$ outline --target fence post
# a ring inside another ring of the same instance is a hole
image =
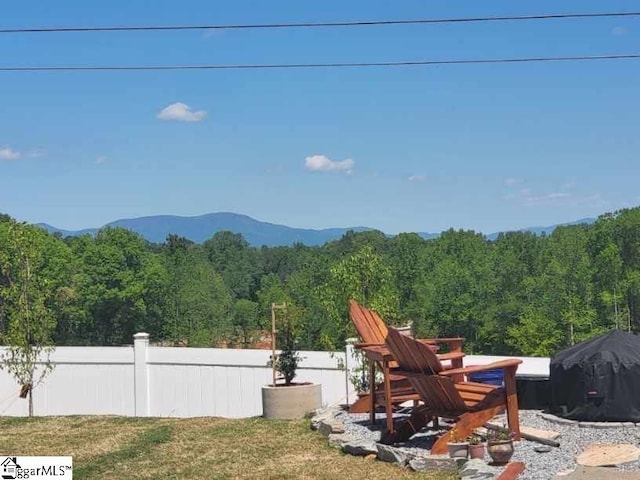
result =
[[[137,417],[145,417],[150,416],[149,401],[149,387],[148,378],[147,357],[149,341],[149,333],[136,333],[134,336],[134,393],[135,411],[134,415]]]
[[[351,380],[352,375],[355,365],[353,365],[357,362],[354,348],[354,344],[358,342],[358,338],[347,338],[345,346],[345,376],[346,398],[346,403],[350,404],[349,400],[349,396],[350,392],[354,390]]]

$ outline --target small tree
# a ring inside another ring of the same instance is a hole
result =
[[[51,336],[55,328],[55,321],[47,302],[52,295],[48,280],[38,273],[44,262],[42,238],[46,233],[23,223],[9,221],[0,232],[0,240],[4,241],[5,247],[0,253],[0,272],[2,279],[0,283],[0,300],[6,320],[5,328],[1,335],[5,348],[0,354],[0,368],[5,369],[14,377],[21,386],[20,398],[29,398],[29,416],[33,416],[33,389],[53,369],[48,358],[52,349]]]
[[[281,349],[280,353],[275,355],[275,361],[272,355],[270,363],[274,366],[276,371],[282,375],[286,386],[290,386],[295,378],[299,363],[302,359],[297,350],[300,331],[300,311],[292,305],[286,303],[281,306],[272,305],[274,322],[275,320],[275,309],[282,309],[284,313],[277,323],[277,344]]]

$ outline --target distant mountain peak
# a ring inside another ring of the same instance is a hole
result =
[[[360,226],[356,227],[313,229],[295,228],[273,223],[260,221],[247,215],[230,212],[217,212],[193,216],[160,215],[121,219],[108,223],[103,227],[122,227],[138,233],[152,243],[163,243],[169,234],[176,234],[198,243],[202,243],[214,236],[217,232],[226,230],[241,234],[252,246],[290,246],[296,243],[300,243],[310,246],[319,246],[342,237],[348,231],[362,232],[376,229]],[[549,234],[559,226],[594,223],[595,218],[585,218],[576,221],[544,227],[533,227],[517,230],[522,232],[543,233]],[[95,234],[99,229],[91,228],[76,231],[62,230],[45,223],[36,224],[51,233],[59,233],[64,236],[75,236],[85,234]],[[439,233],[421,232],[417,234],[426,239],[438,238]],[[491,240],[495,240],[502,231],[486,235]]]
[[[318,229],[311,229],[295,228],[268,222],[259,221],[247,215],[230,212],[216,212],[193,216],[160,215],[121,219],[108,223],[102,227],[122,227],[138,233],[151,242],[162,243],[169,234],[176,234],[189,239],[197,243],[201,243],[213,237],[217,232],[226,230],[241,234],[252,246],[282,246],[302,243],[311,246],[322,245],[326,242],[340,238],[348,231],[361,231],[372,230],[366,227],[357,227]],[[77,231],[63,230],[42,222],[39,226],[53,233],[59,233],[65,236],[74,236],[82,234],[95,234],[96,228]]]

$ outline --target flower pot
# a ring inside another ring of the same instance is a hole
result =
[[[487,450],[494,463],[499,464],[504,464],[508,462],[511,458],[514,452],[513,440],[505,440],[503,441],[495,441],[487,443]]]
[[[447,444],[450,458],[460,458],[465,459],[468,457],[469,449],[469,442],[448,442]]]
[[[485,444],[483,443],[479,443],[481,444],[469,445],[469,455],[471,459],[484,459],[485,453]]]
[[[322,397],[321,384],[310,384],[293,384],[288,386],[282,385],[275,386],[268,385],[262,387],[262,395],[263,417],[271,419],[303,419],[305,415],[322,407]]]

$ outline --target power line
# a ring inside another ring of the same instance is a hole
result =
[[[170,25],[148,26],[101,26],[79,27],[60,27],[4,28],[0,29],[0,34],[31,33],[51,33],[106,32],[139,31],[168,31],[191,30],[217,30],[252,29],[303,28],[338,27],[371,26],[427,24],[464,23],[489,22],[526,21],[561,19],[577,19],[623,17],[635,17],[640,16],[640,12],[602,12],[598,13],[541,14],[537,15],[443,18],[354,21],[330,22],[269,23],[265,24],[231,24],[209,25]]]
[[[530,63],[609,60],[621,60],[640,59],[640,54],[613,54],[609,55],[544,57],[494,58],[458,59],[374,62],[346,62],[324,63],[286,63],[264,64],[203,64],[181,65],[135,65],[71,66],[0,66],[0,72],[45,72],[112,71],[151,71],[174,70],[239,70],[268,69],[302,69],[325,68],[352,68],[375,67],[400,67],[479,64]]]

